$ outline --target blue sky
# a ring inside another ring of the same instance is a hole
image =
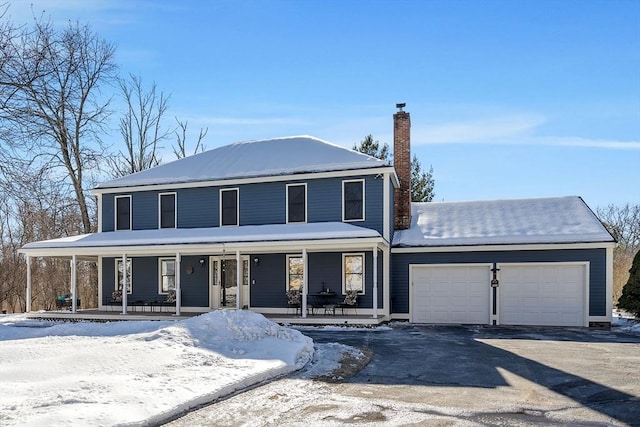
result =
[[[449,201],[579,195],[594,209],[609,204],[640,203],[640,0],[440,1],[262,1],[10,0],[9,14],[14,22],[28,22],[33,11],[61,24],[71,20],[89,23],[96,32],[117,45],[117,59],[123,73],[139,74],[148,83],[154,80],[165,93],[171,94],[168,124],[172,125],[174,116],[188,121],[192,132],[208,126],[207,149],[242,140],[307,134],[350,147],[369,134],[392,145],[392,117],[397,102],[405,102],[412,119],[412,149],[426,168],[433,165],[437,200]],[[110,142],[118,144],[115,128]]]

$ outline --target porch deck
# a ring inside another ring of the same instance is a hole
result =
[[[202,314],[201,312],[188,312],[182,311],[180,316],[176,316],[175,312],[167,311],[162,312],[134,311],[126,314],[116,311],[107,311],[95,309],[84,309],[73,313],[66,311],[44,311],[27,313],[26,318],[59,321],[69,321],[73,322],[82,321],[107,322],[118,321],[130,321],[151,320],[155,321],[182,320]],[[351,314],[341,315],[310,315],[304,318],[299,315],[289,314],[262,314],[267,318],[277,323],[285,325],[332,325],[373,326],[379,325],[387,321],[383,316],[373,317],[369,315],[355,315]]]

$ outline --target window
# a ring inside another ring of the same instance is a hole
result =
[[[287,290],[295,289],[302,290],[304,268],[302,256],[296,255],[287,255],[287,269],[288,273]]]
[[[221,189],[220,192],[220,200],[221,222],[221,226],[234,225],[238,225],[239,222],[238,217],[239,210],[238,207],[238,189]]]
[[[131,230],[131,196],[115,196],[115,230]]]
[[[176,269],[176,265],[175,258],[159,258],[159,266],[160,270],[159,275],[159,294],[166,294],[170,291],[175,289]]]
[[[287,223],[298,222],[306,222],[306,184],[287,184]]]
[[[176,193],[163,193],[159,195],[159,224],[160,228],[176,228]]]
[[[364,293],[364,254],[343,254],[343,293],[349,290],[353,290]]]
[[[355,221],[364,220],[364,180],[355,180],[351,181],[343,181],[343,221]]]
[[[115,290],[123,290],[123,278],[124,280],[123,271],[123,266],[122,259],[116,259],[116,279]],[[132,268],[131,259],[127,259],[126,265],[127,283],[127,294],[132,294]]]

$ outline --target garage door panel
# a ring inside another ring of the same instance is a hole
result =
[[[526,266],[502,264],[500,274],[500,286],[499,311],[501,324],[534,325],[583,326],[585,313],[585,289],[586,273],[584,264],[566,265],[551,264]]]
[[[481,266],[457,265],[455,266],[413,266],[412,271],[412,280],[413,286],[412,293],[411,316],[412,321],[418,323],[487,324],[489,319],[489,266]]]

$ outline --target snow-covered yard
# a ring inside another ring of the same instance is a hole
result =
[[[314,355],[313,341],[298,331],[275,324],[261,315],[247,311],[215,311],[182,321],[139,321],[104,323],[57,323],[29,320],[20,315],[0,316],[0,376],[3,391],[0,395],[0,425],[7,426],[152,424],[192,407],[266,380],[302,368]],[[335,353],[340,355],[342,348],[336,348]]]

